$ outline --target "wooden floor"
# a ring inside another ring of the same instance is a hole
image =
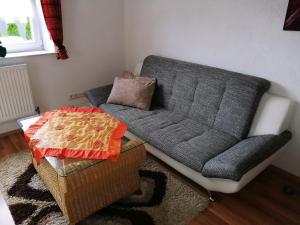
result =
[[[270,167],[260,175],[244,189],[240,192],[232,195],[218,194],[218,198],[217,202],[211,203],[210,207],[204,212],[200,214],[192,221],[191,225],[247,225],[251,224],[258,225],[269,225],[273,224],[278,225],[289,225],[300,224],[300,179],[274,167]],[[4,136],[0,136],[0,158],[6,155],[19,152],[28,148],[21,133],[19,132],[14,132]],[[288,195],[283,192],[283,187],[287,185],[293,187],[297,192],[291,195]]]
[[[24,137],[21,131],[15,132],[8,133],[4,135],[0,135],[0,158],[5,156],[11,154],[26,150],[28,149],[28,147],[24,139]]]
[[[232,195],[218,194],[220,199],[216,202],[212,203],[210,207],[193,221],[191,225],[224,225],[228,224],[233,225],[246,225],[250,224],[267,225],[271,224],[282,225],[289,225],[300,224],[300,179],[290,175],[275,167],[270,167],[260,175],[240,192]],[[292,195],[288,195],[283,192],[283,188],[287,185],[292,187],[299,192]]]

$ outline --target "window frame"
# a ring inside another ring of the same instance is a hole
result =
[[[33,40],[26,41],[25,43],[7,44],[4,43],[5,48],[6,47],[8,55],[10,54],[23,53],[31,52],[46,51],[54,52],[55,51],[53,41],[51,41],[50,36],[50,35],[47,29],[44,21],[43,14],[39,0],[30,0],[32,6],[32,10],[33,14],[31,20],[32,32]]]

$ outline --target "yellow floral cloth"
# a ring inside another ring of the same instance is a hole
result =
[[[115,160],[119,157],[121,146],[121,139],[124,135],[127,129],[127,125],[108,114],[103,112],[99,109],[93,108],[65,108],[45,113],[42,117],[25,132],[25,136],[34,157],[38,164],[40,163],[41,159],[46,156],[54,156],[68,158],[99,159],[106,159]]]

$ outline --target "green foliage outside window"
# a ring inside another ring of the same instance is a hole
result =
[[[20,36],[19,29],[16,23],[8,23],[7,26],[7,32],[8,36]]]
[[[28,17],[27,19],[27,22],[25,26],[26,38],[28,40],[32,40],[32,35],[30,22]]]
[[[3,34],[0,30],[0,37],[3,37]]]

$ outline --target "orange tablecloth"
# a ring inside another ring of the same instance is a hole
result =
[[[120,154],[121,144],[121,139],[124,135],[127,129],[127,125],[108,114],[103,112],[99,109],[95,108],[64,108],[45,113],[37,122],[29,127],[25,132],[25,138],[28,143],[33,156],[38,164],[44,156],[54,156],[68,158],[99,159],[117,160]]]

